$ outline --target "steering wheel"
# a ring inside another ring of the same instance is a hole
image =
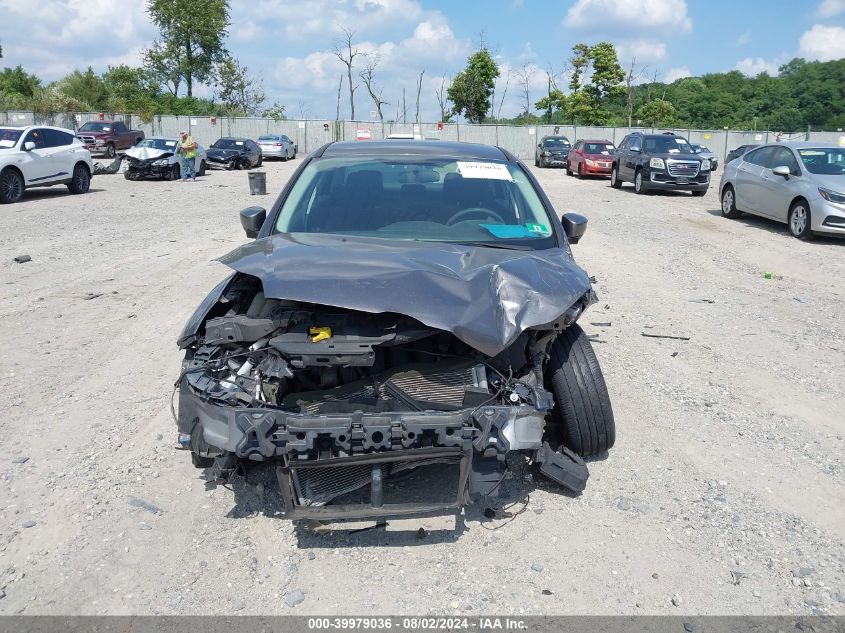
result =
[[[465,217],[475,215],[482,216],[482,219],[488,219],[497,220],[500,224],[505,224],[504,219],[499,214],[492,210],[482,207],[471,207],[457,212],[447,221],[446,226],[451,226],[469,218]]]

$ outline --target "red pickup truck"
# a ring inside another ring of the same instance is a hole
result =
[[[76,135],[84,144],[91,154],[103,154],[112,159],[118,150],[124,150],[134,146],[145,138],[144,132],[140,130],[129,130],[123,121],[91,121],[82,125],[78,130]]]

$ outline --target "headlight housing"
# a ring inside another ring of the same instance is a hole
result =
[[[650,159],[649,166],[655,169],[665,169],[665,164],[663,159],[655,157]]]
[[[708,171],[711,169],[711,165],[710,160],[705,158],[706,159],[702,159],[701,164],[701,168],[700,166],[701,171]]]
[[[152,164],[158,166],[164,166],[169,164],[169,160],[166,158],[162,158],[164,159],[159,159],[154,161]]]
[[[591,159],[585,159],[586,164],[589,166],[595,166],[595,161],[594,161]]]
[[[820,194],[825,200],[839,204],[845,204],[845,194],[840,193],[824,188],[819,187],[818,190]]]

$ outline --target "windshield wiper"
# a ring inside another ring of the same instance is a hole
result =
[[[493,248],[497,249],[526,251],[533,250],[531,247],[523,245],[509,244],[497,242],[456,242],[450,241],[449,244],[454,244],[466,246],[471,246]]]

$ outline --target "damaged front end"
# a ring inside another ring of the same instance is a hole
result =
[[[167,178],[171,176],[173,165],[171,158],[174,152],[166,152],[151,158],[137,158],[127,154],[125,157],[127,164],[125,172],[125,178],[129,180],[140,180],[146,178]]]
[[[213,289],[191,317],[178,341],[185,354],[179,385],[178,429],[181,443],[191,450],[195,466],[210,468],[211,478],[225,480],[243,460],[275,464],[288,518],[336,519],[420,515],[456,510],[472,500],[497,495],[510,467],[530,461],[544,474],[575,493],[584,489],[588,475],[585,463],[569,447],[584,456],[606,451],[614,442],[612,413],[603,380],[585,334],[574,323],[595,298],[587,273],[575,265],[568,250],[524,251],[441,243],[395,244],[388,241],[330,235],[275,234],[243,246],[220,259],[237,272]]]

